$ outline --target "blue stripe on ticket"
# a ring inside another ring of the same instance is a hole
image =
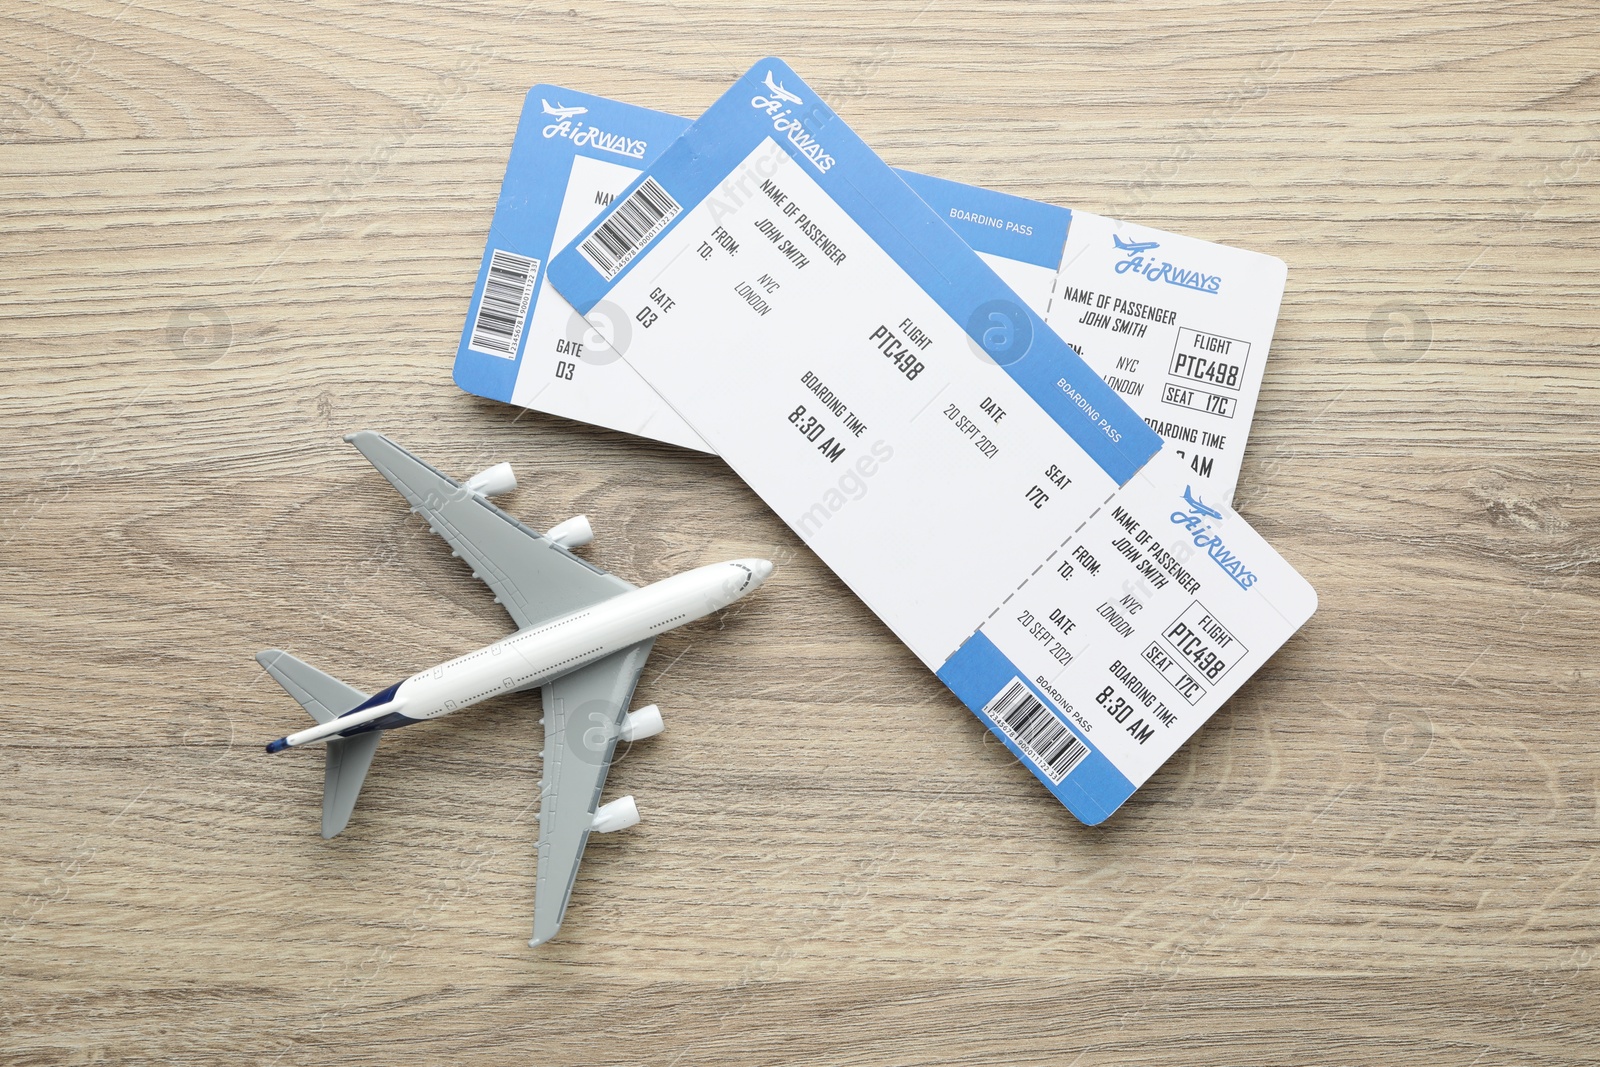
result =
[[[802,165],[835,202],[985,351],[989,353],[1113,480],[1122,485],[1161,449],[1161,438],[1003,283],[988,265],[783,62],[771,59],[757,63],[550,264],[552,283],[582,313],[587,313],[690,210],[720,190],[727,196],[750,196],[758,183],[754,175],[735,174],[741,162],[767,138]],[[579,250],[599,230],[589,257]],[[616,249],[616,259],[608,259],[603,244]]]
[[[1135,785],[1114,767],[1033,680],[1021,676],[1017,667],[981,632],[970,637],[937,671],[938,678],[977,715],[1080,821],[1093,826],[1108,818],[1135,790]]]

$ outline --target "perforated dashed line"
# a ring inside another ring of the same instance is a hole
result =
[[[1120,491],[1119,487],[1111,492],[1050,554],[1043,563],[1032,572],[1009,594],[985,618],[979,629],[991,620],[1044,568],[1045,564],[1052,560],[1073,541],[1083,528],[1089,524]]]
[[[1053,279],[1049,296],[1043,314],[1041,317],[1047,324],[1049,319],[1058,290],[1061,284],[1061,273],[1059,269]]]

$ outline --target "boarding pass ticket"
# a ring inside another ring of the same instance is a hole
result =
[[[1281,259],[903,170],[899,175],[1182,456],[1209,498],[1232,500],[1287,275]],[[703,451],[710,448],[607,343],[638,328],[597,314],[591,326],[543,278],[549,261],[690,124],[687,119],[551,85],[538,85],[528,92],[456,357],[455,378],[470,393]]]
[[[1096,824],[1110,814],[1312,614],[1313,589],[1236,514],[1202,487],[1187,464],[889,168],[780,60],[760,62],[550,262],[549,281],[583,315],[632,327],[615,341],[628,362],[1082,821]]]

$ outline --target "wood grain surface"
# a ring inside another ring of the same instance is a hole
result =
[[[985,1064],[1555,1064],[1600,1062],[1600,666],[1595,653],[1600,586],[1600,309],[1600,11],[1591,3],[901,3],[257,3],[244,10],[189,0],[8,0],[0,24],[0,1063]],[[1320,613],[1118,816],[1096,830],[1079,826],[719,461],[467,397],[448,373],[524,92],[540,80],[695,115],[757,57],[784,55],[890,163],[1282,256],[1291,272],[1238,498],[1242,511],[1320,590]],[[668,732],[617,763],[610,792],[638,795],[645,823],[591,846],[561,939],[530,952],[537,716],[529,699],[505,699],[386,744],[349,832],[319,839],[320,759],[266,759],[259,745],[302,721],[251,655],[282,646],[369,690],[504,633],[503,613],[339,435],[381,429],[458,475],[509,458],[522,479],[509,509],[543,526],[584,510],[599,531],[591,558],[637,582],[724,557],[767,554],[781,569],[757,598],[660,640],[640,694],[666,708]]]

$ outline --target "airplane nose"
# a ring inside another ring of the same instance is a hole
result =
[[[773,562],[763,559],[747,559],[740,562],[752,572],[752,589],[762,584],[771,574],[775,568]]]

